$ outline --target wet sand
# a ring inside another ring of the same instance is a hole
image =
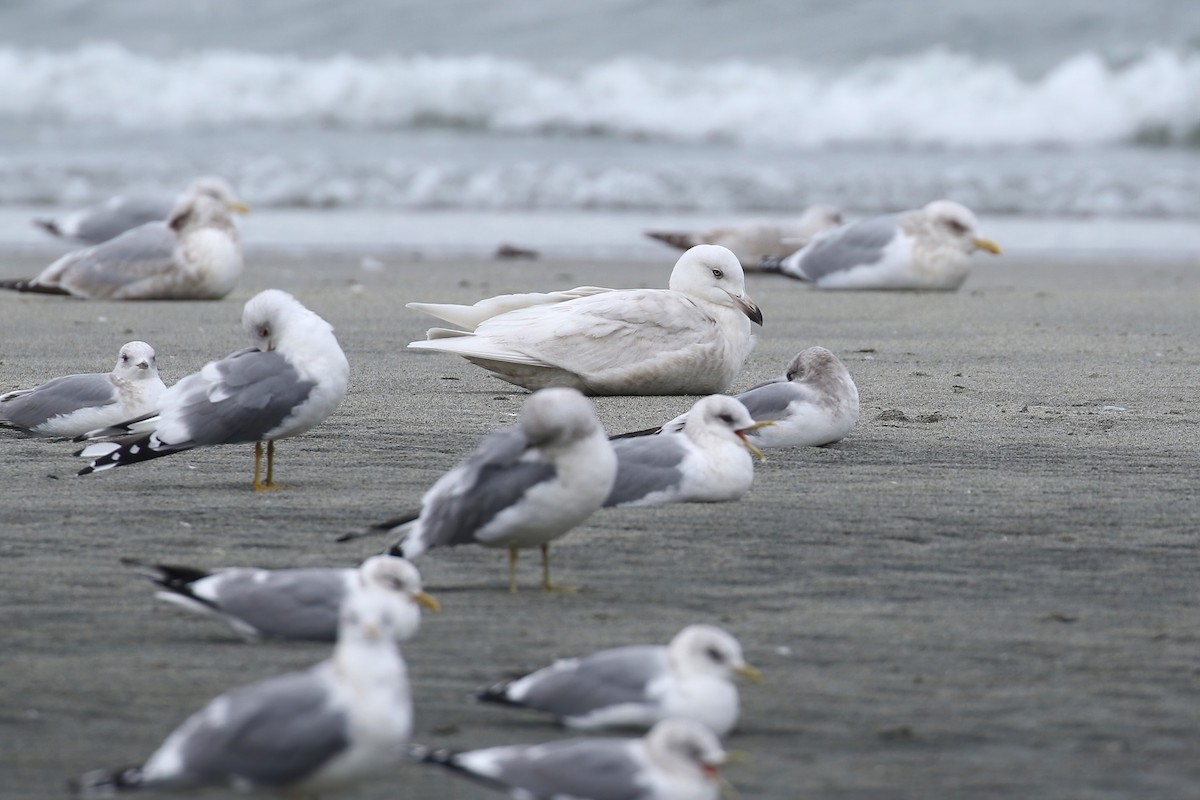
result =
[[[766,314],[759,344],[735,390],[776,374],[801,347],[820,343],[842,355],[862,391],[863,418],[850,439],[833,447],[769,453],[750,495],[738,503],[604,511],[553,546],[555,577],[584,587],[577,595],[537,590],[536,553],[522,561],[522,592],[508,594],[504,553],[476,548],[434,552],[419,562],[428,585],[445,605],[406,649],[416,701],[416,740],[456,748],[555,738],[565,733],[536,715],[476,705],[469,694],[505,674],[601,647],[666,639],[689,622],[710,621],[733,631],[768,681],[743,688],[743,722],[727,744],[752,756],[724,771],[745,798],[1194,798],[1200,795],[1200,544],[1200,262],[1047,264],[983,258],[958,294],[818,293],[781,277],[751,276],[747,286]],[[411,299],[466,302],[503,292],[579,285],[665,285],[671,259],[649,264],[397,260],[364,270],[357,255],[255,254],[240,290],[223,302],[118,304],[0,295],[0,391],[70,372],[107,370],[123,341],[151,341],[168,383],[245,344],[238,323],[242,302],[263,287],[285,288],[334,324],[352,365],[351,393],[324,426],[279,446],[279,474],[288,491],[251,492],[252,446],[199,451],[79,479],[71,444],[0,431],[0,554],[0,781],[3,798],[62,797],[67,779],[90,768],[138,763],[189,713],[224,689],[317,661],[329,651],[322,645],[243,645],[228,628],[154,601],[150,587],[117,561],[126,554],[198,566],[352,564],[385,542],[334,543],[334,536],[412,507],[428,485],[494,427],[511,422],[525,394],[456,358],[404,351],[432,322],[402,305]],[[484,798],[498,795],[431,769],[402,764],[392,774],[344,793],[347,798]],[[686,398],[602,398],[595,405],[611,433],[648,426],[686,408]],[[5,258],[0,275],[14,277],[40,269],[41,258]]]

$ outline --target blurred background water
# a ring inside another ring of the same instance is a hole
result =
[[[837,205],[856,215],[914,207],[939,197],[957,198],[986,218],[1063,220],[1095,231],[1095,220],[1117,220],[1151,244],[1165,236],[1182,248],[1200,219],[1200,3],[1195,0],[794,0],[596,0],[585,4],[543,0],[346,1],[338,0],[0,0],[0,216],[38,206],[72,207],[127,189],[180,189],[196,174],[222,173],[259,209],[276,209],[276,220],[305,219],[304,209],[337,209],[363,221],[379,211],[419,212],[432,221],[463,213],[476,220],[576,226],[603,219],[677,221],[787,215],[815,202]]]

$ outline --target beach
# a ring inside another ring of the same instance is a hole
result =
[[[540,590],[536,551],[522,558],[519,594],[508,593],[505,552],[468,547],[430,553],[419,562],[428,589],[445,606],[404,649],[415,697],[415,741],[459,749],[571,736],[536,714],[481,706],[470,695],[481,686],[561,657],[628,643],[664,642],[690,622],[711,622],[734,633],[766,682],[742,687],[742,721],[726,745],[750,755],[722,771],[743,798],[1193,798],[1199,795],[1200,608],[1197,599],[1200,450],[1200,263],[1195,259],[977,259],[971,278],[958,293],[822,293],[780,276],[748,275],[747,288],[766,316],[756,349],[732,390],[778,375],[797,350],[819,343],[843,357],[862,394],[862,420],[848,439],[831,447],[769,452],[750,494],[737,503],[601,511],[551,547],[555,580],[583,587],[571,595]],[[589,285],[664,286],[674,257],[645,261],[427,259],[346,251],[253,251],[241,287],[222,302],[116,303],[0,295],[0,392],[71,372],[106,371],[126,340],[150,341],[167,384],[246,344],[239,324],[242,302],[263,288],[284,288],[332,323],[351,364],[350,393],[324,425],[277,447],[278,492],[251,491],[252,446],[195,451],[98,475],[77,478],[72,444],[0,430],[1,603],[0,772],[5,799],[64,797],[67,780],[88,769],[140,763],[179,722],[218,692],[326,658],[324,644],[243,644],[229,628],[154,600],[151,585],[119,562],[125,556],[204,567],[350,565],[386,546],[382,538],[335,544],[334,537],[415,507],[423,491],[497,426],[512,424],[526,394],[458,358],[405,351],[435,321],[403,307],[409,301],[468,302],[502,293]],[[484,798],[498,795],[431,768],[400,764],[392,773],[339,794],[348,798]],[[596,411],[610,433],[647,427],[685,410],[692,398],[596,398]],[[3,259],[2,277],[32,274],[47,262],[41,254],[15,253]]]

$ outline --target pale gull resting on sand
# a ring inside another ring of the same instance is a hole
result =
[[[352,593],[342,608],[337,643],[330,659],[303,671],[276,676],[218,696],[183,722],[141,766],[84,773],[75,785],[81,797],[110,797],[123,791],[143,789],[184,791],[208,787],[303,796],[349,784],[385,770],[403,757],[412,725],[412,707],[406,666],[398,648],[387,601],[368,586]]]
[[[238,232],[224,203],[206,194],[190,192],[181,199],[165,222],[146,223],[103,243],[68,253],[47,267],[36,278],[0,281],[0,287],[22,292],[63,295],[89,299],[134,300],[175,299],[220,299],[233,290],[242,274],[243,261]]]
[[[377,555],[366,560],[357,568],[322,568],[268,569],[233,567],[210,571],[175,565],[152,564],[128,558],[123,562],[144,570],[144,574],[161,587],[156,596],[175,605],[226,621],[249,642],[267,639],[321,641],[336,640],[339,610],[345,598],[360,587],[371,586],[387,603],[397,641],[402,642],[415,637],[420,625],[420,605],[434,611],[441,610],[437,600],[423,591],[419,571],[410,562],[391,555]]]
[[[0,423],[40,435],[63,437],[75,437],[91,430],[155,411],[160,396],[166,388],[158,373],[154,349],[145,342],[131,341],[121,347],[116,365],[111,373],[76,374],[55,378],[31,389],[18,390],[0,395]]]
[[[159,194],[119,194],[102,203],[75,211],[59,219],[35,219],[34,223],[51,235],[81,244],[93,245],[101,243],[148,222],[158,222],[166,220],[182,196],[190,192],[205,194],[223,203],[232,211],[248,213],[251,208],[237,194],[229,182],[219,176],[206,176],[196,179],[181,195]]]
[[[762,457],[762,452],[747,438],[751,432],[774,423],[754,420],[744,405],[728,395],[710,395],[697,402],[688,413],[688,421],[678,433],[615,439],[612,444],[617,457],[617,478],[605,502],[605,507],[624,506],[650,506],[678,502],[719,502],[737,500],[752,488],[754,468],[752,454]]]
[[[702,231],[646,231],[645,235],[681,250],[700,244],[722,245],[732,251],[746,271],[758,270],[764,262],[777,262],[807,244],[818,234],[844,224],[839,209],[821,205],[814,205],[805,210],[799,218],[791,222],[758,221],[727,225]]]
[[[746,437],[760,448],[820,446],[839,441],[847,435],[857,422],[859,415],[859,395],[856,385],[842,361],[825,347],[813,346],[798,353],[789,364],[784,374],[736,395],[756,421],[769,421],[774,424],[750,431]],[[688,415],[684,413],[660,427],[621,435],[617,439],[642,435],[681,431]]]
[[[982,236],[975,215],[965,207],[952,201],[938,200],[916,210],[862,220],[819,236],[809,245],[784,259],[777,268],[785,275],[814,283],[818,288],[845,289],[956,290],[969,275],[971,254],[978,248],[997,255],[1002,249],[995,242]]]
[[[526,304],[512,310],[512,303],[496,302],[502,312],[478,322],[479,306],[409,305],[455,323],[458,314],[472,314],[473,330],[430,329],[429,340],[410,343],[410,348],[459,354],[502,379],[530,389],[564,385],[592,395],[650,395],[707,394],[725,390],[740,371],[754,344],[751,321],[762,324],[761,310],[746,295],[742,268],[729,249],[703,244],[684,252],[672,271],[668,289],[600,290],[590,286],[570,291],[587,294],[556,302],[544,299],[553,295],[511,295],[507,298],[527,298]]]
[[[703,724],[719,736],[727,735],[736,725],[739,713],[739,693],[733,678],[740,676],[758,683],[763,679],[760,672],[745,661],[739,641],[723,629],[708,625],[690,625],[675,635],[668,645],[633,645],[599,651],[582,657],[562,659],[536,672],[492,686],[476,695],[481,701],[545,712],[569,728],[584,729],[617,726],[649,727],[663,719],[686,718]]]
[[[92,444],[76,454],[92,461],[79,475],[131,464],[198,447],[252,442],[256,444],[254,488],[260,490],[282,488],[273,481],[274,440],[300,435],[322,422],[346,396],[349,366],[329,324],[284,291],[270,289],[253,296],[244,306],[242,324],[255,346],[205,365],[201,370],[180,380],[161,395],[158,414],[87,433],[89,439],[119,437],[114,441]],[[260,480],[263,442],[267,442],[266,480]]]
[[[419,745],[409,746],[410,756],[425,763],[436,764],[518,800],[708,800],[718,800],[722,783],[718,769],[727,757],[716,736],[702,725],[682,718],[661,721],[642,738],[577,738],[537,744],[508,745],[461,752],[434,749]]]
[[[423,496],[420,511],[373,526],[371,531],[404,532],[404,538],[392,548],[393,554],[412,559],[433,548],[475,544],[509,550],[509,588],[516,592],[517,550],[539,546],[542,552],[544,589],[557,589],[550,580],[549,545],[599,509],[615,480],[616,456],[588,400],[575,390],[558,388],[538,391],[526,400],[517,425],[492,432],[471,455],[437,481]]]

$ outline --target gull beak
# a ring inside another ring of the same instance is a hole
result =
[[[363,628],[366,638],[370,641],[375,641],[379,640],[381,633],[380,627],[374,623],[366,623]]]
[[[249,214],[251,210],[250,204],[239,200],[229,203],[230,210],[242,214]]]
[[[706,762],[701,762],[700,767],[703,776],[707,779],[715,781],[722,781],[717,764]]]
[[[144,370],[148,369],[150,365],[148,361],[142,360],[137,363],[136,366],[139,370]]]
[[[996,255],[1000,255],[1002,250],[999,244],[990,239],[982,237],[977,237],[972,241],[976,248],[983,250]]]
[[[760,670],[747,663],[744,663],[735,668],[734,672],[738,675],[756,684],[762,684],[764,679]]]
[[[440,612],[442,608],[440,603],[434,596],[422,591],[413,596],[414,600],[420,605],[433,612]]]
[[[746,428],[735,431],[735,433],[742,441],[744,446],[754,455],[764,462],[766,459],[762,450],[748,440],[746,434],[751,431],[775,424],[774,421],[760,421]]]
[[[763,325],[763,316],[761,311],[757,305],[747,297],[730,294],[735,306],[741,311],[753,322],[761,326]]]

